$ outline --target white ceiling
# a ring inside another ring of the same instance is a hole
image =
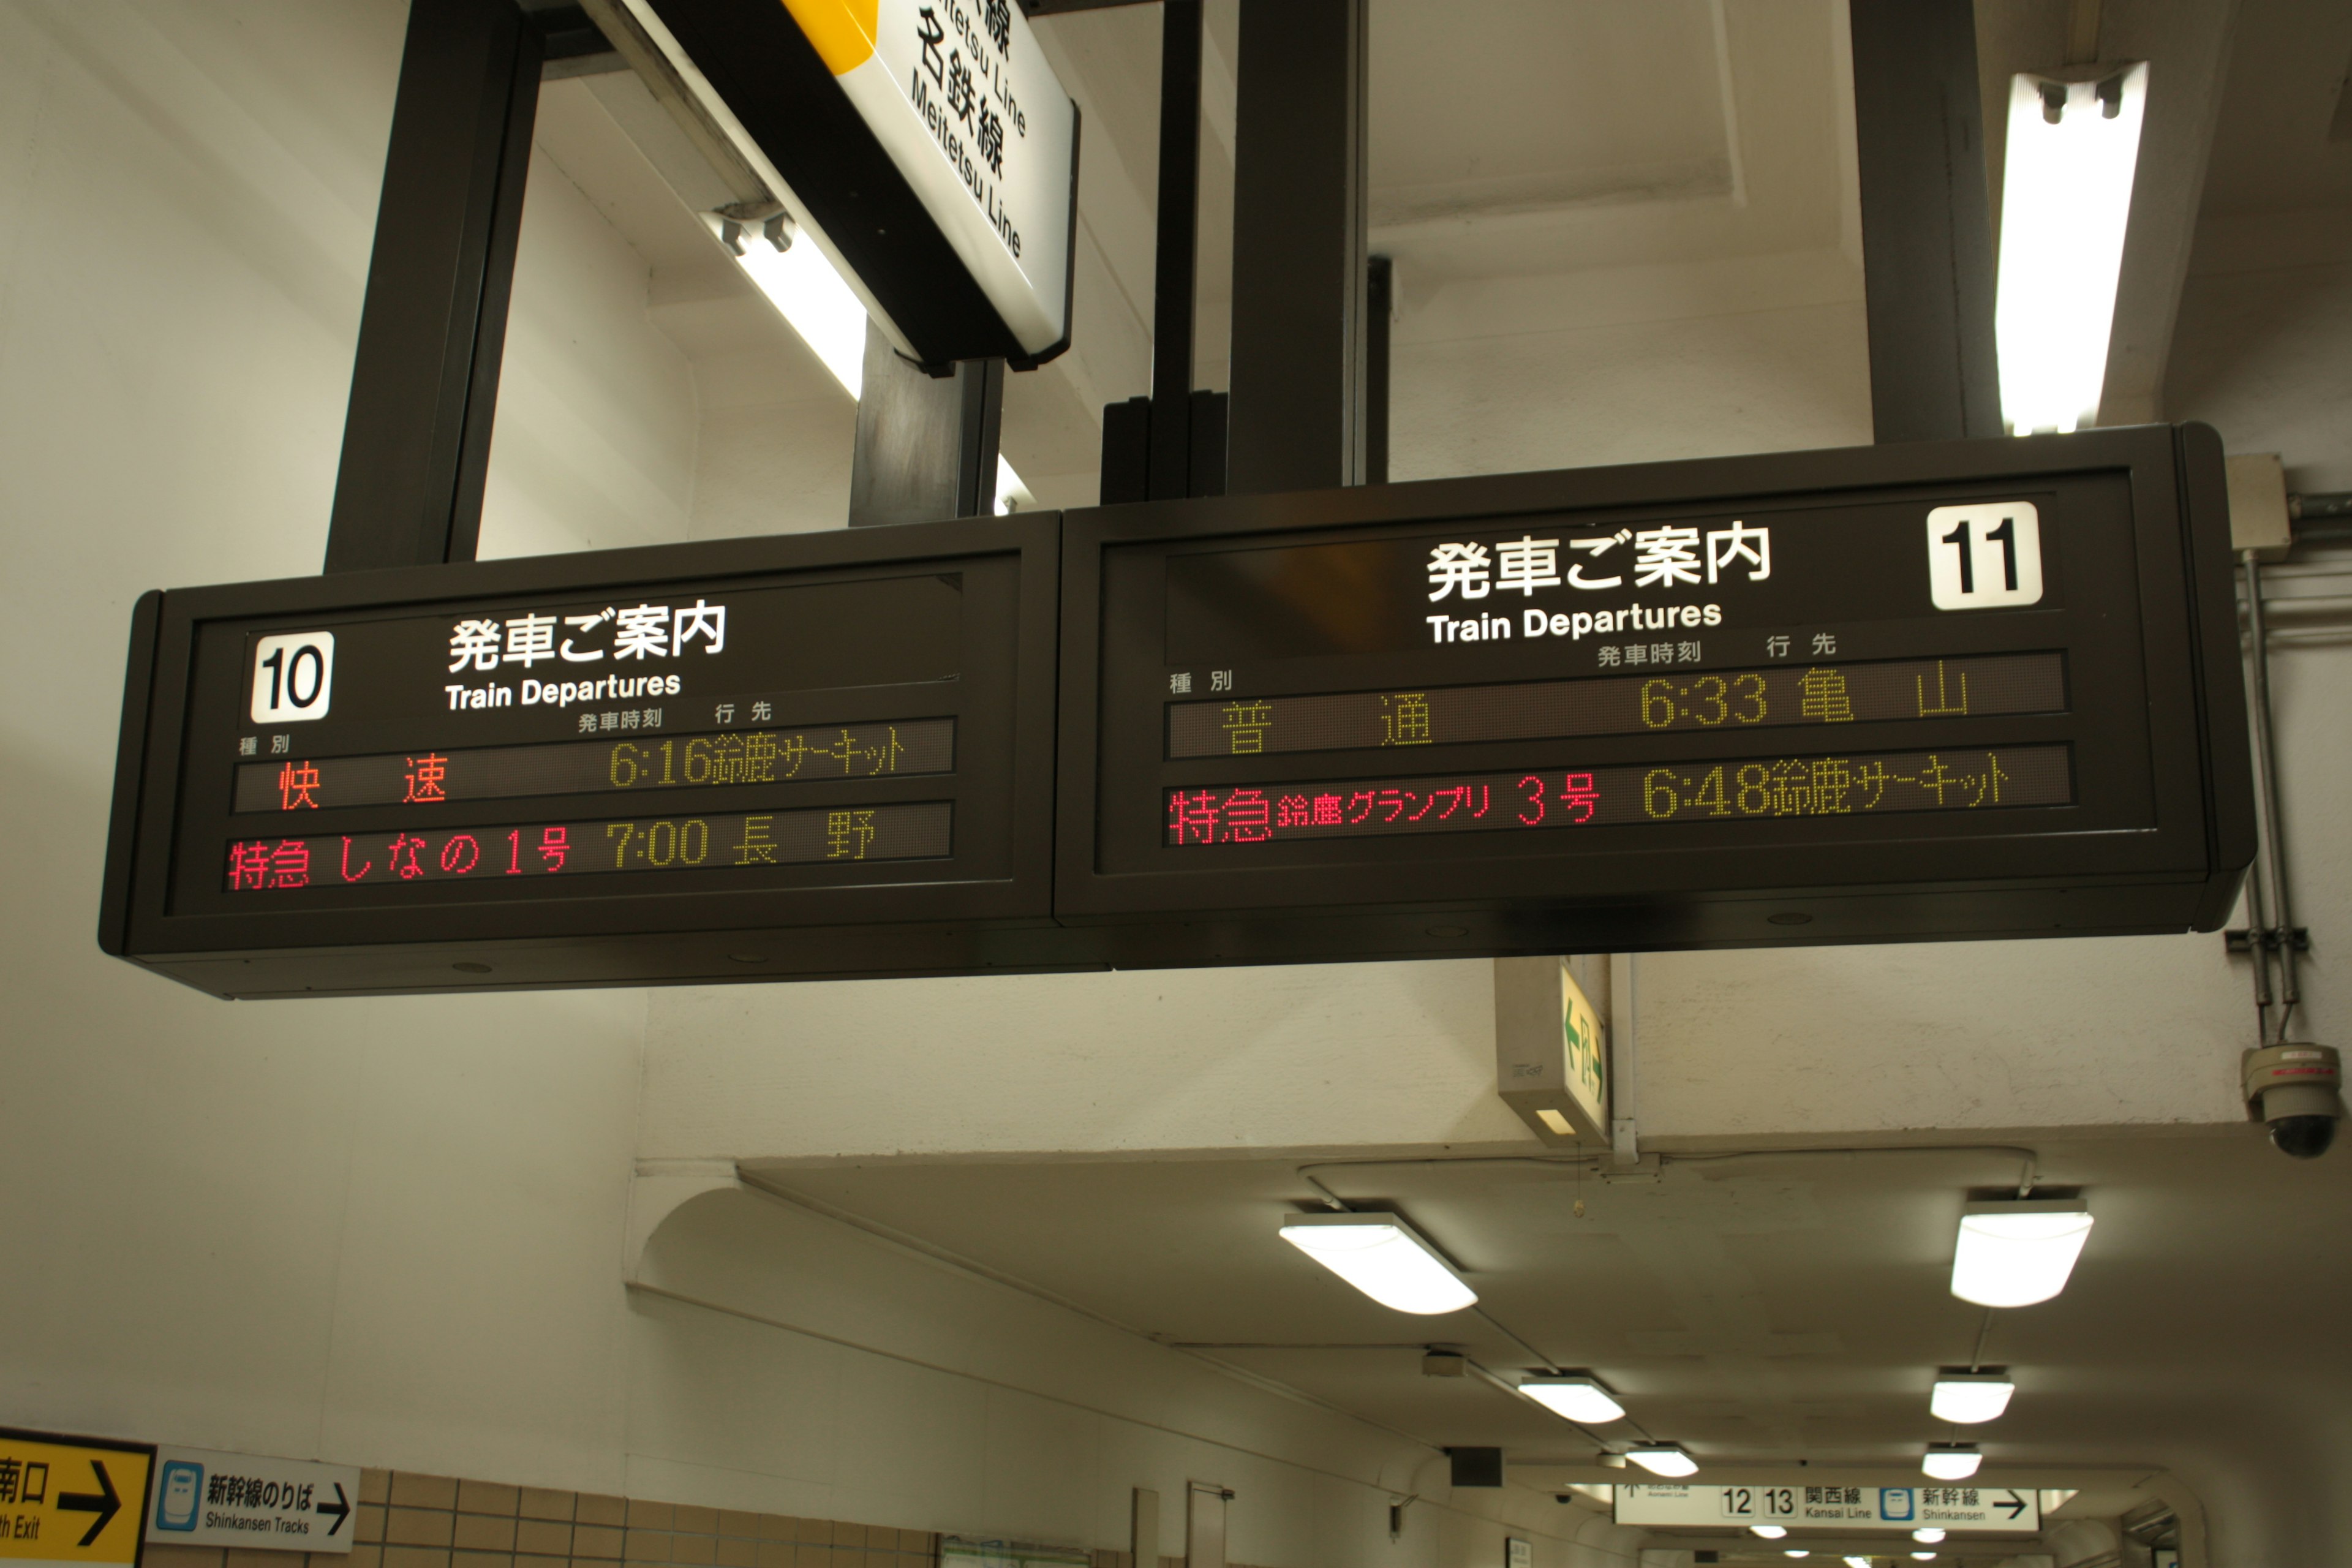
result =
[[[2020,1162],[1997,1151],[1931,1150],[1675,1159],[1654,1179],[1612,1180],[1538,1160],[1414,1160],[1311,1168],[1350,1201],[1392,1205],[1465,1268],[1486,1310],[1416,1319],[1375,1305],[1276,1238],[1280,1217],[1315,1204],[1315,1191],[1291,1161],[749,1166],[751,1179],[940,1247],[1164,1342],[1185,1345],[1433,1445],[1503,1445],[1514,1461],[1590,1462],[1592,1438],[1479,1380],[1424,1377],[1420,1346],[1453,1345],[1501,1373],[1540,1369],[1517,1334],[1559,1367],[1592,1369],[1613,1385],[1648,1435],[1684,1441],[1706,1463],[1913,1466],[1929,1438],[1980,1438],[1989,1475],[2045,1479],[2070,1465],[2160,1466],[2253,1420],[2263,1404],[2303,1397],[2279,1382],[2276,1342],[2220,1330],[2276,1312],[2280,1280],[2323,1316],[2352,1290],[2352,1257],[2329,1239],[2352,1192],[2352,1161],[2290,1163],[2249,1127],[2240,1135],[2050,1142],[2040,1146],[2043,1181],[2082,1186],[2098,1221],[2076,1279],[2055,1302],[1993,1315],[1983,1357],[2012,1368],[2021,1390],[2008,1416],[1984,1428],[1942,1429],[1927,1416],[1927,1394],[1936,1367],[1969,1362],[1988,1315],[1948,1293],[1954,1226],[1968,1189],[2015,1182]],[[2352,1351],[2333,1335],[2297,1341],[2300,1388],[2342,1387],[2352,1375]]]

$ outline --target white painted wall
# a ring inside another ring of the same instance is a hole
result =
[[[118,0],[0,3],[0,487],[7,562],[0,657],[42,689],[0,711],[7,807],[22,820],[0,909],[0,1193],[1,1405],[15,1423],[589,1486],[616,1477],[623,1321],[612,1284],[634,1131],[643,1001],[633,994],[248,1006],[215,1003],[100,955],[93,940],[124,637],[131,599],[147,587],[312,574],[321,553],[404,17],[399,4],[252,3],[193,8]],[[520,384],[553,379],[526,331]],[[532,268],[518,293],[560,286]]]
[[[102,957],[93,942],[125,624],[146,587],[311,574],[322,547],[405,9],[394,0],[229,0],[192,9],[152,0],[0,0],[0,526],[6,547],[0,656],[41,689],[0,711],[6,807],[40,826],[14,843],[0,940],[0,1415],[9,1423],[506,1480],[1119,1546],[1126,1486],[1157,1482],[1171,1500],[1167,1546],[1180,1551],[1183,1480],[1219,1475],[1236,1487],[1235,1558],[1270,1563],[1444,1568],[1498,1557],[1499,1521],[1434,1499],[1417,1507],[1401,1546],[1384,1539],[1388,1486],[1426,1483],[1428,1453],[1036,1301],[939,1271],[760,1201],[701,1240],[665,1233],[650,1258],[662,1278],[813,1330],[788,1330],[624,1289],[625,1231],[640,1110],[645,999],[635,992],[229,1005]],[[578,549],[757,529],[777,488],[818,489],[823,459],[778,438],[808,422],[679,347],[680,300],[655,298],[648,264],[544,151],[533,160],[484,531],[486,554]],[[1628,1553],[1538,1535],[1539,1568],[1603,1568]],[[834,422],[845,469],[848,405]],[[1200,1092],[1246,1093],[1246,1075]]]

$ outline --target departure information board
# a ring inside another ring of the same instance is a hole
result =
[[[983,931],[1048,920],[1046,825],[1021,803],[1048,790],[1055,525],[1047,518],[780,538],[186,592],[151,604],[150,701],[125,751],[147,763],[118,813],[110,917],[123,951],[207,988],[238,995],[495,983],[535,984],[814,973],[966,967]]]
[[[1065,524],[1065,628],[1056,916],[1101,921],[1111,952],[1163,952],[1185,931],[1192,962],[1454,951],[1501,952],[2209,927],[2223,918],[2252,846],[2219,443],[2195,426],[1734,459],[1371,489],[1313,498],[1234,498],[1072,513]]]
[[[222,996],[675,983],[2181,931],[2221,922],[2252,850],[2252,807],[2221,449],[2211,431],[2191,425],[1112,507],[149,595],[136,615],[100,940],[108,950]]]

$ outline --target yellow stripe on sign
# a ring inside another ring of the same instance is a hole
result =
[[[139,1557],[152,1459],[152,1448],[0,1429],[0,1561],[16,1568],[31,1563],[50,1563],[70,1568],[135,1564]]]
[[[848,73],[872,57],[875,51],[879,0],[782,0],[785,6],[832,73],[838,77]]]

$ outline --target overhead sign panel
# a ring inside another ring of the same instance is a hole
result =
[[[2072,438],[1881,447],[1271,497],[1154,503],[1073,513],[1067,521],[1057,915],[1112,924],[1184,919],[1209,960],[1443,951],[1546,951],[2212,928],[2224,917],[2252,846],[2220,444],[2207,429],[2151,427]]]
[[[222,995],[987,967],[986,931],[1047,921],[1047,826],[1036,800],[1048,790],[1055,529],[1050,517],[793,536],[151,595],[142,612],[150,698],[125,736],[104,941],[124,954]]]
[[[361,1472],[357,1468],[165,1447],[157,1451],[157,1479],[144,1538],[158,1543],[320,1552],[349,1553],[353,1539],[352,1513],[358,1503]]]
[[[141,1522],[147,1506],[155,1450],[148,1445],[0,1428],[0,1561],[74,1568],[95,1564],[132,1566],[138,1563],[142,1547]]]
[[[1614,1519],[1621,1526],[1687,1527],[1778,1525],[1790,1529],[1842,1529],[1879,1531],[1941,1528],[1948,1531],[2030,1532],[2040,1529],[2039,1495],[2032,1489],[1968,1484],[1895,1487],[1824,1484],[1810,1480],[1801,1485],[1619,1484],[1614,1489]]]
[[[1606,1131],[1599,1021],[1559,981],[1559,952],[2215,929],[2252,854],[2252,802],[2219,441],[2195,426],[1751,458],[1280,496],[1225,498],[178,591],[145,599],[136,616],[100,934],[105,948],[222,996],[1423,957],[1553,955],[1538,1015],[1553,1111],[1590,1137]]]
[[[1079,118],[1015,0],[631,0],[632,9],[721,120],[740,130],[748,154],[765,164],[805,227],[850,275],[912,357],[935,365],[966,358],[1003,357],[1024,369],[1051,358],[1068,344]]]

